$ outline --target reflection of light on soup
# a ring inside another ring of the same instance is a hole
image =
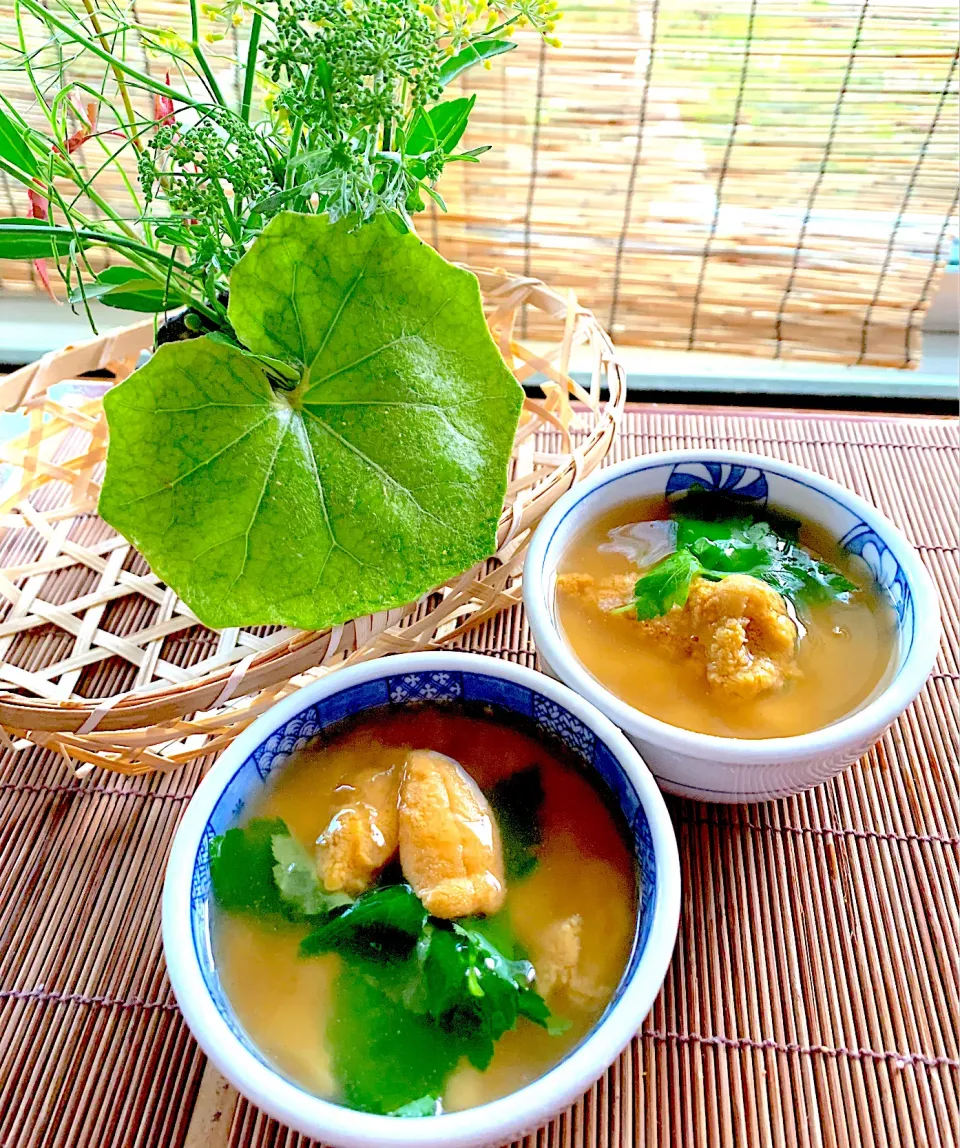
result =
[[[387,769],[404,761],[407,750],[428,747],[459,761],[484,792],[500,780],[537,763],[543,787],[542,838],[535,869],[525,878],[507,881],[506,909],[514,933],[538,971],[537,982],[552,1012],[572,1022],[563,1035],[552,1035],[523,1017],[497,1041],[491,1065],[482,1073],[462,1059],[449,1078],[442,1098],[445,1111],[471,1107],[515,1091],[547,1071],[587,1034],[605,1009],[624,972],[636,929],[636,868],[616,817],[596,790],[560,750],[499,719],[446,706],[425,705],[406,710],[377,711],[339,726],[337,733],[299,753],[273,777],[254,807],[246,809],[243,818],[280,817],[309,851],[343,801],[342,781],[363,771]],[[251,1039],[281,1071],[316,1095],[342,1100],[330,1038],[337,978],[344,966],[338,953],[305,959],[297,954],[307,926],[269,924],[256,917],[215,912],[214,943],[219,976],[235,1012]],[[569,922],[577,917],[578,960],[565,966],[571,940]]]
[[[891,672],[896,644],[895,620],[889,604],[869,587],[861,565],[840,554],[834,542],[813,525],[802,524],[799,541],[804,550],[837,566],[859,589],[846,600],[788,609],[802,635],[790,654],[791,667],[783,682],[749,696],[737,696],[708,683],[700,648],[665,645],[627,613],[614,612],[630,595],[638,574],[670,551],[664,533],[672,506],[660,498],[621,505],[587,526],[570,544],[559,562],[555,609],[563,632],[578,659],[598,681],[628,704],[669,724],[707,734],[744,738],[781,737],[806,733],[828,725],[857,710],[875,694]]]

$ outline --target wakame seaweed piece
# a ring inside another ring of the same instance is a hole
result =
[[[693,578],[702,572],[702,567],[697,558],[686,549],[680,549],[657,563],[638,579],[634,591],[634,601],[621,609],[635,610],[637,619],[643,621],[661,616],[669,611],[674,605],[683,606],[687,599]]]
[[[463,1051],[460,1039],[431,1021],[430,1017],[411,1011],[403,1001],[403,990],[416,972],[413,958],[395,963],[348,956],[334,984],[332,1009],[326,1033],[331,1055],[331,1066],[346,1105],[372,1113],[410,1116],[428,1114],[413,1110],[428,1097],[442,1097],[447,1079],[460,1060]]]
[[[427,913],[409,885],[401,884],[374,889],[364,894],[341,913],[331,916],[302,940],[299,950],[301,956],[312,956],[334,951],[382,956],[386,958],[406,955],[412,950],[427,920]]]
[[[221,909],[231,912],[244,912],[265,916],[284,913],[284,903],[274,877],[275,858],[273,848],[274,837],[290,836],[288,827],[281,818],[256,818],[242,827],[231,828],[211,841],[209,847],[210,876],[214,899]]]
[[[275,863],[273,867],[273,878],[280,894],[287,914],[298,919],[307,919],[321,916],[334,910],[353,903],[353,898],[343,893],[327,893],[320,884],[314,860],[298,840],[288,834],[275,834],[272,839],[272,850]]]
[[[537,868],[539,848],[542,844],[541,812],[545,796],[539,766],[532,764],[493,784],[487,794],[500,831],[507,880],[518,880],[530,875]]]

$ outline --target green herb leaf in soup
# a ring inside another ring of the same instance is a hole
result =
[[[238,348],[205,337],[162,346],[147,364],[104,397],[111,437],[99,513],[142,551],[151,566],[210,627],[276,623],[315,629],[408,602],[492,553],[506,486],[507,465],[522,402],[522,391],[505,365],[486,327],[476,277],[447,263],[412,234],[401,235],[379,216],[353,232],[350,222],[286,213],[277,216],[236,266],[230,280],[229,316],[241,345],[251,353],[294,366],[299,383],[273,386],[264,365]]]
[[[407,999],[411,1008],[421,1008],[442,1028],[458,1038],[470,1063],[481,1072],[487,1068],[492,1058],[496,1041],[514,1026],[521,1014],[548,1029],[553,1019],[544,1001],[534,989],[534,968],[528,960],[509,958],[477,928],[454,923],[451,929],[434,923],[427,925],[417,947],[417,957],[421,972],[420,983]]]
[[[282,916],[294,922],[322,917],[338,907],[351,904],[351,899],[343,894],[327,894],[317,879],[315,866],[308,852],[291,834],[285,822],[279,818],[255,818],[242,827],[233,828],[211,841],[209,849],[211,882],[216,903],[223,910],[267,918]]]
[[[679,548],[675,553],[663,559],[638,579],[635,588],[635,601],[630,608],[634,607],[638,620],[646,620],[662,616],[674,606],[682,606],[686,602],[693,577],[701,572],[701,564],[689,550]]]
[[[406,1118],[416,1118],[440,1114],[442,1107],[440,1096],[426,1095],[416,1100],[408,1102],[397,1109],[389,1113],[389,1115]]]
[[[815,559],[798,543],[780,534],[766,521],[741,518],[712,521],[687,518],[679,512],[675,517],[678,524],[677,545],[688,549],[701,565],[700,573],[707,577],[719,578],[732,573],[747,574],[765,581],[794,603],[808,605],[839,599],[855,590],[854,584],[829,564]]]
[[[323,915],[334,909],[352,904],[352,898],[342,893],[327,893],[321,886],[317,876],[315,861],[301,844],[288,833],[274,835],[272,839],[272,850],[275,861],[272,872],[275,884],[285,905],[289,911],[299,917],[309,918]]]
[[[345,961],[334,988],[331,1016],[327,1028],[333,1072],[347,1105],[368,1112],[409,1116],[435,1113],[437,1104],[424,1113],[418,1109],[427,1104],[425,1097],[441,1097],[447,1080],[461,1058],[460,1042],[428,1019],[408,1009],[401,998],[411,976],[411,961],[388,962],[368,960]]]
[[[274,840],[279,837],[289,837],[289,829],[281,818],[256,818],[241,828],[233,828],[211,841],[209,849],[210,877],[215,900],[219,907],[227,911],[267,916],[283,912],[283,902],[274,877]]]
[[[300,943],[301,956],[312,956],[334,951],[348,951],[392,954],[411,950],[427,919],[427,913],[409,885],[400,884],[372,890],[364,894],[342,913],[324,922]]]

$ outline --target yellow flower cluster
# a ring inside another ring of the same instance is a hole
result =
[[[225,23],[234,27],[239,27],[243,22],[244,16],[242,0],[227,0],[227,2],[219,5],[210,3],[200,3],[200,13],[211,21]],[[205,32],[204,39],[209,43],[215,43],[225,38],[225,32]]]
[[[431,23],[438,40],[448,55],[455,53],[472,40],[482,37],[509,37],[518,29],[529,27],[542,34],[549,45],[559,47],[561,42],[551,34],[562,15],[556,0],[445,0],[432,4],[424,2],[419,5],[419,10]],[[484,66],[491,66],[488,60]]]

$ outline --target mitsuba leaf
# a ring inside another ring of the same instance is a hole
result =
[[[439,1096],[427,1095],[409,1102],[388,1114],[392,1116],[406,1118],[431,1116],[441,1113],[441,1101]]]
[[[635,609],[638,620],[647,620],[661,616],[670,610],[674,605],[683,606],[687,599],[692,579],[703,570],[700,562],[689,550],[680,549],[657,563],[637,581],[634,592],[635,600],[629,608]]]
[[[518,1007],[519,1015],[523,1016],[545,1029],[552,1036],[559,1036],[570,1030],[571,1022],[568,1018],[559,1017],[552,1013],[543,998],[535,991],[521,991],[519,998]]]
[[[353,231],[351,222],[285,213],[274,218],[232,272],[228,316],[240,342],[256,355],[269,356],[297,368],[302,379],[291,392],[272,386],[265,368],[238,349],[204,338],[163,345],[147,363],[104,397],[111,438],[99,513],[139,549],[155,570],[210,627],[279,623],[313,630],[408,602],[492,553],[506,486],[507,466],[523,393],[503,361],[484,321],[476,277],[449,264],[412,234],[400,235],[380,216]]]
[[[364,1110],[400,1116],[431,1115],[438,1111],[447,1078],[462,1056],[481,1071],[490,1064],[496,1041],[523,1016],[555,1035],[567,1030],[567,1022],[553,1016],[535,988],[533,966],[523,958],[506,914],[454,923],[428,918],[409,886],[401,884],[370,891],[339,915],[331,917],[301,943],[300,953],[307,956],[336,951],[344,962],[335,986],[333,1012],[328,1032],[333,1067],[346,1103]]]
[[[352,898],[343,893],[327,893],[321,886],[317,876],[315,863],[300,842],[288,834],[274,835],[272,839],[272,851],[275,862],[273,869],[273,879],[286,908],[295,916],[307,918],[319,916],[352,903]]]
[[[406,1000],[411,1009],[425,1012],[434,1022],[462,1042],[463,1053],[479,1071],[486,1070],[492,1058],[496,1041],[514,1026],[521,1014],[546,1028],[556,1022],[546,1004],[533,987],[534,969],[528,960],[508,958],[480,928],[458,923],[448,927],[432,923],[427,925],[417,946],[417,960],[422,974],[415,988],[407,993]]]
[[[842,598],[857,588],[842,573],[827,563],[815,559],[798,543],[775,530],[770,523],[745,516],[716,521],[691,518],[677,513],[677,546],[685,548],[700,564],[700,573],[709,578],[719,578],[733,573],[746,574],[763,580],[794,602],[810,605]]]
[[[312,956],[334,951],[347,951],[365,954],[383,952],[390,956],[411,951],[427,919],[427,913],[409,885],[399,884],[373,890],[364,894],[342,913],[327,920],[305,938],[300,945],[300,955]]]
[[[489,791],[487,795],[493,809],[501,835],[506,876],[508,880],[516,880],[531,875],[538,863],[537,853],[542,841],[540,818],[544,795],[539,766],[531,765],[497,782]]]
[[[325,916],[333,910],[351,904],[351,898],[339,893],[328,894],[320,886],[313,861],[303,847],[291,834],[285,822],[279,818],[256,818],[243,826],[230,829],[212,841],[209,848],[211,882],[215,901],[220,908],[229,912],[248,913],[262,917],[281,916],[292,921],[303,921]]]
[[[353,959],[345,963],[334,985],[331,1015],[327,1030],[333,1071],[346,1105],[368,1112],[406,1116],[430,1115],[437,1110],[436,1098],[441,1097],[447,1079],[462,1056],[460,1041],[424,1016],[408,1009],[401,998],[411,975],[410,961],[387,963]],[[433,1099],[433,1105],[426,1111],[428,1097]]]
[[[289,837],[289,830],[284,821],[278,818],[257,818],[242,827],[233,828],[214,838],[209,847],[210,876],[214,898],[218,906],[225,911],[267,915],[283,913],[284,904],[274,878],[274,840],[279,837]]]

